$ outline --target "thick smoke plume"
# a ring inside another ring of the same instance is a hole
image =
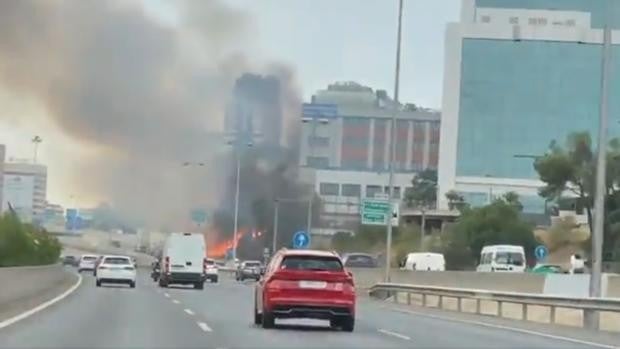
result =
[[[97,152],[93,159],[75,159],[79,164],[76,191],[95,191],[124,213],[151,225],[176,224],[186,220],[191,207],[209,204],[222,194],[217,190],[226,179],[216,161],[226,149],[220,134],[226,109],[236,79],[247,71],[261,70],[257,62],[249,62],[242,43],[250,41],[251,21],[245,14],[226,7],[218,0],[199,0],[179,2],[179,19],[176,25],[166,25],[147,14],[141,2],[121,0],[83,0],[75,1],[5,0],[0,2],[0,84],[21,96],[41,102],[54,122],[68,135]],[[270,72],[280,77],[282,113],[290,112],[298,101],[289,69],[271,67]],[[182,167],[186,161],[207,163],[204,167]]]

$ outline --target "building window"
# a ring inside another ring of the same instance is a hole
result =
[[[401,193],[401,188],[399,187],[394,187],[394,190],[392,198],[396,199],[400,199]],[[384,193],[387,195],[389,195],[389,188],[390,187],[386,186],[384,188]]]
[[[537,20],[537,24],[540,25],[547,25],[548,22],[546,18],[538,18]]]
[[[310,156],[306,158],[306,163],[308,167],[319,168],[328,168],[329,166],[329,159],[326,157],[322,157]]]
[[[355,184],[343,184],[342,187],[342,196],[349,197],[360,197],[361,195],[361,185]]]
[[[481,17],[481,22],[484,23],[490,23],[491,19],[490,16],[486,15],[482,16]]]
[[[510,17],[509,22],[511,24],[515,25],[519,24],[519,17]]]
[[[574,19],[570,19],[566,21],[566,25],[569,26],[574,26],[576,25],[576,21]]]
[[[322,147],[330,145],[329,144],[329,139],[328,137],[314,136],[309,136],[308,139],[308,145],[311,147],[318,146]]]
[[[536,25],[537,23],[537,19],[535,18],[529,18],[528,20],[528,24],[531,25]]]
[[[366,186],[366,197],[370,198],[374,198],[376,196],[383,193],[382,188],[383,187],[376,185],[370,185]]]
[[[320,183],[320,186],[319,191],[321,195],[325,195],[338,196],[339,194],[339,184],[335,183]]]

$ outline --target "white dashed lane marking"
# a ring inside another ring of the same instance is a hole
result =
[[[197,322],[197,325],[205,332],[212,332],[212,330],[206,323],[202,322]]]
[[[194,315],[195,313],[190,309],[184,309],[185,313],[187,313],[189,315]]]
[[[181,302],[178,300],[174,299],[171,301],[175,304],[179,304]]]
[[[383,329],[378,329],[378,332],[391,336],[405,340],[411,340],[411,338],[405,335],[395,332]]]

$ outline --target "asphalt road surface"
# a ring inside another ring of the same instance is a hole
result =
[[[123,286],[96,287],[92,275],[84,273],[82,284],[72,295],[47,309],[0,331],[0,348],[192,348],[453,348],[598,348],[589,345],[505,330],[393,311],[374,301],[359,300],[355,332],[349,333],[330,330],[327,322],[304,320],[277,321],[277,329],[265,330],[252,324],[253,283],[238,283],[222,275],[219,284],[206,283],[204,291],[185,288],[161,289],[148,279],[147,271],[142,270],[137,287],[133,289]]]

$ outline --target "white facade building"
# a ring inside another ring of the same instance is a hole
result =
[[[10,204],[23,220],[30,222],[43,220],[47,203],[46,199],[47,187],[47,169],[44,165],[21,162],[11,162],[4,165],[2,211],[7,211]]]
[[[360,199],[385,196],[388,191],[391,125],[393,102],[384,91],[376,91],[358,84],[349,82],[330,85],[328,89],[319,91],[313,96],[312,103],[303,104],[302,127],[300,146],[300,161],[302,181],[311,185],[323,201],[322,219],[325,230],[340,231],[346,226],[359,224]],[[440,113],[435,111],[410,106],[398,109],[396,128],[394,198],[400,201],[416,173],[426,169],[437,169],[438,158]]]
[[[519,193],[526,212],[544,213],[545,202],[537,193],[542,184],[533,168],[534,157],[544,154],[552,140],[563,146],[569,133],[588,131],[594,140],[597,134],[600,94],[600,71],[604,20],[610,11],[612,20],[614,52],[618,52],[620,19],[620,2],[583,0],[570,1],[554,0],[527,1],[519,0],[463,0],[460,22],[449,24],[446,31],[441,133],[438,173],[438,205],[440,209],[447,209],[446,191],[455,190],[474,206],[487,203],[495,196],[510,191]],[[619,134],[620,92],[620,56],[613,54],[610,100],[610,137]]]

